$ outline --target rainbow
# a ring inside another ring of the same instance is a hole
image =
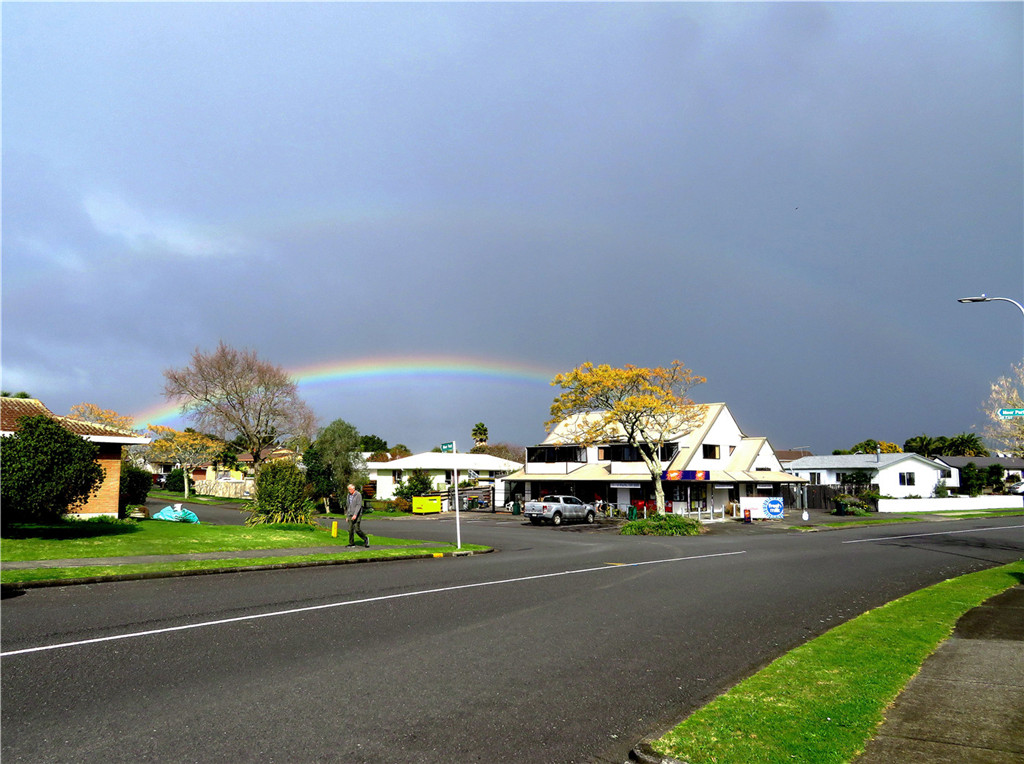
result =
[[[343,361],[329,361],[286,370],[302,390],[332,384],[365,381],[439,380],[450,379],[454,380],[548,385],[558,371],[537,365],[465,356],[386,356]],[[144,427],[148,424],[165,424],[182,420],[176,403],[162,403],[143,410],[133,415],[136,427]]]

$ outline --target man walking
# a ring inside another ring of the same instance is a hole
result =
[[[368,536],[362,532],[360,524],[363,507],[363,501],[361,493],[357,491],[352,483],[347,486],[348,492],[346,507],[347,505],[346,513],[349,523],[349,547],[356,546],[353,539],[357,534],[363,541],[365,547],[369,548]]]

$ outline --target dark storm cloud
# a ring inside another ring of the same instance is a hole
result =
[[[1021,357],[1022,323],[1002,306],[958,306],[956,297],[983,291],[1022,297],[1022,6],[1018,4],[424,4],[4,5],[3,367],[5,388],[30,389],[59,412],[82,399],[130,413],[160,401],[161,370],[222,339],[290,367],[384,354],[464,354],[566,369],[585,361],[662,365],[678,357],[710,380],[696,396],[728,402],[749,434],[766,434],[777,447],[808,445],[824,451],[870,437],[900,441],[922,431],[946,435],[976,426],[988,383]],[[445,395],[385,384],[371,390],[342,386],[309,394],[324,423],[342,416],[393,441],[427,447],[483,419],[495,440],[538,441],[552,390],[512,391],[466,382]]]

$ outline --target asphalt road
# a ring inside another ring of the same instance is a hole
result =
[[[506,515],[467,515],[462,523],[462,542],[492,544],[499,553],[469,557],[258,572],[31,590],[2,604],[1,754],[9,762],[263,761],[268,762],[621,762],[640,737],[663,729],[775,657],[861,612],[943,579],[1019,559],[1024,551],[1024,522],[1019,518],[907,524],[816,533],[727,532],[696,538],[622,537],[599,529],[532,527]],[[372,534],[453,540],[453,518],[363,521]]]

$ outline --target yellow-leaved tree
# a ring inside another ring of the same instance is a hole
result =
[[[69,414],[70,418],[96,423],[117,429],[131,431],[135,430],[134,417],[122,415],[113,410],[103,409],[94,404],[85,402],[71,406]]]
[[[122,415],[113,410],[105,409],[91,403],[85,402],[71,406],[69,414],[69,418],[98,424],[118,430],[138,433],[133,416]],[[122,459],[138,468],[144,468],[144,458],[145,446],[140,445],[122,446]]]
[[[193,431],[178,431],[166,426],[149,424],[148,428],[153,434],[155,439],[149,447],[150,459],[154,461],[174,463],[185,472],[185,499],[189,494],[189,475],[197,467],[215,460],[224,448],[224,443],[218,439]]]
[[[665,499],[661,476],[665,467],[661,458],[663,445],[685,435],[703,424],[707,408],[687,397],[691,388],[706,381],[676,360],[667,367],[646,368],[627,365],[622,368],[585,363],[571,371],[557,375],[551,383],[564,389],[551,405],[551,419],[545,424],[549,431],[556,427],[563,442],[581,445],[628,443],[636,448],[652,477],[658,514],[665,513]]]

